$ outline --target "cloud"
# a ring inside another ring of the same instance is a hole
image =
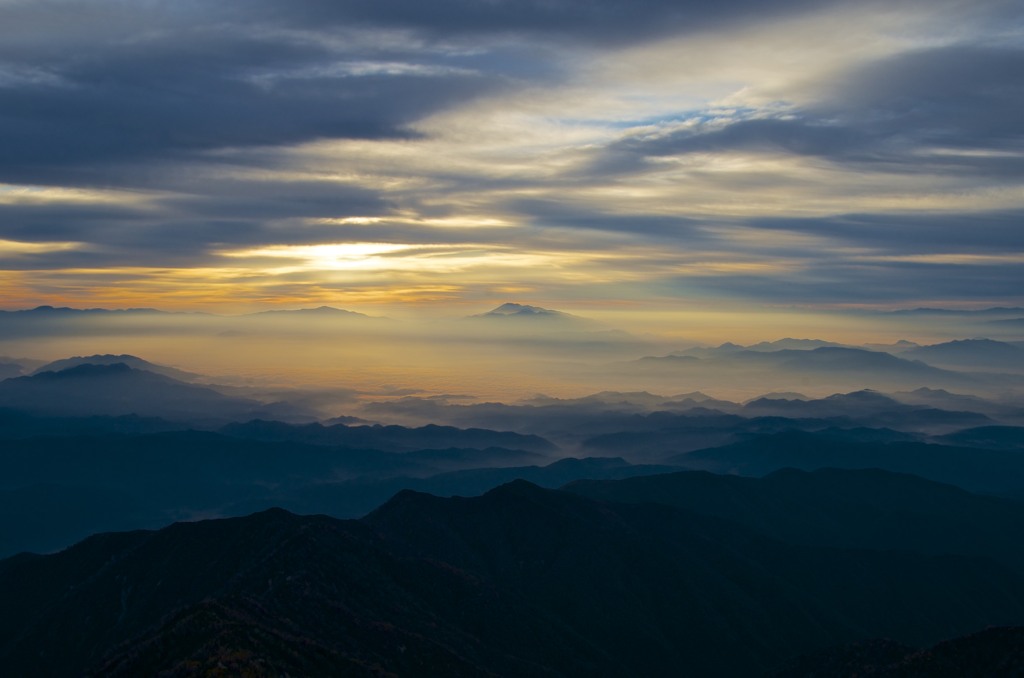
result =
[[[283,8],[279,6],[267,10],[274,20],[290,22],[299,25],[348,25],[354,22],[377,26],[383,25],[407,28],[434,35],[453,36],[488,34],[535,34],[611,44],[641,40],[671,32],[704,30],[712,26],[769,19],[832,3],[815,0],[786,0],[769,4],[748,0],[722,0],[718,2],[658,0],[493,0],[486,2],[471,0],[439,0],[426,5],[415,0],[390,0],[383,2],[368,0],[348,0],[344,2],[325,0],[298,0]]]
[[[1012,3],[903,2],[864,6],[796,0],[779,3],[597,0],[321,2],[128,3],[41,1],[0,3],[0,241],[12,243],[0,256],[5,281],[46,295],[115,296],[127,285],[186,303],[205,284],[201,298],[385,298],[389,284],[396,298],[486,299],[514,289],[563,298],[668,299],[697,290],[712,297],[830,303],[844,299],[924,298],[952,284],[935,276],[971,275],[973,282],[943,296],[1010,299],[1015,262],[993,258],[1020,252],[1022,126],[1024,58]],[[361,266],[328,255],[368,244],[396,247]],[[310,256],[256,256],[258,252],[305,253]]]
[[[850,246],[883,254],[927,253],[954,253],[983,254],[1024,252],[1024,238],[1019,227],[1024,219],[1024,211],[1020,210],[956,213],[898,213],[854,214],[815,218],[754,219],[750,222],[753,227],[770,231],[828,235],[836,247]]]
[[[74,5],[41,3],[35,13],[23,4],[0,7],[0,24],[13,13],[38,30],[34,43],[19,50],[17,44],[3,49],[0,58],[0,145],[6,150],[0,159],[0,180],[24,184],[102,185],[107,181],[104,165],[202,158],[201,154],[213,149],[294,144],[322,138],[405,138],[411,135],[408,124],[432,112],[494,88],[500,82],[470,69],[421,62],[425,58],[443,61],[445,57],[408,50],[403,56],[383,47],[352,52],[268,30],[251,22],[211,24],[202,12],[181,16],[168,26],[152,26],[145,10],[129,5],[118,22],[125,33],[114,38],[96,21],[87,24],[65,50],[39,50],[36,44],[60,39],[67,29],[62,22],[47,21],[50,10],[74,16],[80,10]],[[124,171],[114,179],[131,184],[132,174]]]
[[[1024,172],[1024,122],[1016,112],[1024,108],[1024,87],[1018,75],[1024,70],[1024,48],[954,45],[900,53],[850,68],[814,85],[810,103],[768,112],[770,117],[759,117],[759,110],[737,111],[707,120],[698,118],[685,125],[625,136],[600,149],[586,169],[599,175],[657,171],[659,158],[696,154],[763,154],[813,156],[856,169],[888,172],[945,174],[971,172],[990,178],[1020,178]]]

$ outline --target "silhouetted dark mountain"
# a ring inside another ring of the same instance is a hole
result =
[[[829,547],[905,550],[939,555],[947,553],[991,557],[1024,573],[1024,542],[1006,536],[1024,533],[1024,503],[971,493],[954,486],[930,481],[915,476],[873,469],[861,470],[823,469],[811,472],[787,469],[759,478],[718,475],[698,471],[636,477],[623,480],[580,480],[567,485],[564,489],[591,498],[619,502],[655,502],[733,521],[771,537],[793,543]]]
[[[272,421],[255,420],[245,423],[234,423],[221,428],[222,433],[241,438],[281,442],[298,442],[323,445],[376,449],[395,452],[430,449],[499,447],[543,454],[554,453],[557,448],[550,442],[538,436],[473,428],[469,429],[432,425],[415,428],[396,426],[350,426],[343,424],[324,426],[320,424],[293,425]]]
[[[926,362],[932,364],[948,366],[972,368],[985,368],[1016,371],[1024,370],[1024,349],[1008,343],[986,339],[966,339],[915,348],[901,353],[901,356]]]
[[[952,484],[971,491],[998,494],[1018,494],[1024,487],[1024,457],[1015,450],[1001,450],[929,444],[918,442],[867,443],[847,440],[825,433],[812,433],[801,431],[789,431],[715,448],[690,452],[667,458],[665,462],[696,469],[750,476],[760,476],[785,468],[812,470],[830,467],[860,469],[875,468],[916,475],[932,480]]]
[[[954,678],[1009,678],[1024,675],[1024,627],[997,627],[942,642],[928,649],[918,650],[895,642],[883,640],[867,641],[830,649],[802,658],[786,668],[772,674],[772,678]]]
[[[792,406],[791,417],[771,416],[745,417],[699,412],[693,409],[683,414],[655,413],[636,417],[632,420],[612,420],[626,430],[594,436],[581,442],[583,449],[593,452],[624,455],[632,459],[661,460],[682,453],[744,441],[759,436],[790,431],[807,431],[825,435],[834,440],[854,442],[893,442],[922,440],[924,434],[908,433],[884,427],[857,426],[861,421],[875,424],[893,421],[914,428],[928,424],[934,428],[936,413],[918,409],[924,419],[887,412],[879,416],[869,411],[861,416],[816,418],[800,416],[800,401],[777,401],[785,408]],[[968,424],[978,420],[972,416],[967,418]]]
[[[65,437],[116,434],[140,434],[187,430],[187,425],[169,421],[155,417],[141,417],[136,415],[71,417],[57,417],[34,415],[11,409],[0,409],[0,440],[4,440],[42,436],[55,437]]]
[[[498,468],[472,468],[424,477],[358,478],[338,483],[319,482],[291,489],[260,498],[256,504],[241,503],[233,507],[231,515],[242,515],[265,507],[269,503],[302,514],[322,513],[340,518],[354,518],[363,516],[375,509],[399,491],[408,489],[443,497],[480,495],[502,484],[516,480],[526,480],[541,487],[553,489],[579,479],[614,479],[672,471],[674,467],[651,465],[633,465],[616,458],[565,458],[544,466],[525,466]]]
[[[210,388],[189,384],[149,371],[133,369],[122,362],[108,365],[82,364],[57,372],[43,372],[0,382],[0,406],[33,414],[52,416],[116,416],[129,414],[201,422],[212,422],[257,417],[264,406],[256,401],[226,396]]]
[[[101,530],[159,527],[179,519],[240,515],[283,503],[313,512],[341,513],[345,518],[361,515],[374,508],[411,480],[463,469],[534,464],[543,457],[528,452],[498,448],[470,449],[456,448],[417,450],[399,453],[298,443],[248,440],[208,432],[180,431],[142,435],[50,435],[33,438],[9,438],[0,442],[0,514],[21,517],[9,530],[0,529],[0,557],[30,548],[53,550]],[[90,499],[103,496],[124,497],[124,505],[133,507],[119,517],[102,502],[90,506]],[[62,524],[56,507],[75,511]],[[353,497],[334,496],[352,489]],[[383,479],[406,478],[389,485]],[[361,479],[348,488],[340,483]],[[584,476],[565,477],[562,482]]]
[[[962,430],[936,438],[936,441],[945,444],[987,448],[988,449],[1009,449],[1024,450],[1024,427],[996,426],[986,426]]]
[[[0,489],[0,558],[24,551],[43,553],[57,551],[98,532],[164,526],[173,520],[174,512],[162,512],[139,493],[107,485],[80,485],[71,481],[65,484],[36,483],[10,488]]]
[[[100,535],[53,556],[21,556],[0,562],[0,659],[7,675],[141,675],[213,671],[262,675],[454,675],[647,676],[652,675],[749,676],[826,647],[884,635],[908,644],[926,644],[996,624],[1011,624],[1024,617],[1024,579],[983,559],[788,546],[729,523],[664,506],[603,503],[517,481],[474,499],[444,499],[404,491],[361,522],[343,522],[320,516],[298,517],[276,509],[242,519],[179,524],[160,531]]]
[[[81,357],[77,356],[50,362],[35,369],[32,373],[37,374],[45,372],[58,372],[82,365],[110,365],[123,364],[135,370],[145,371],[163,375],[181,381],[192,381],[202,376],[200,375],[170,367],[155,364],[135,356],[125,354],[119,355],[104,354]]]

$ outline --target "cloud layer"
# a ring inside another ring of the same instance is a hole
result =
[[[135,3],[7,0],[0,5],[0,274],[8,309],[40,303],[241,309],[322,303],[359,308],[520,300],[562,305],[634,304],[667,309],[683,304],[896,306],[1021,304],[1024,275],[1024,83],[1024,14],[1015,3],[904,2],[862,5],[822,2],[576,2],[316,2]]]

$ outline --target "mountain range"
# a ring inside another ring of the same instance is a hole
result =
[[[913,646],[1024,619],[1024,577],[986,558],[796,545],[762,536],[738,524],[664,505],[609,503],[516,481],[473,499],[443,499],[405,490],[361,521],[339,521],[321,516],[300,517],[276,509],[244,518],[175,525],[159,531],[99,535],[51,557],[23,555],[0,562],[0,659],[10,675],[63,675],[82,672],[128,675],[224,670],[238,674],[368,675],[380,671],[411,675],[550,675],[641,676],[682,671],[707,676],[751,675],[836,644],[886,636]]]
[[[787,339],[744,346],[729,344],[606,366],[617,388],[499,403],[391,385],[385,372],[371,389],[347,384],[349,365],[330,366],[332,383],[317,389],[211,385],[206,378],[120,352],[54,360],[0,359],[0,482],[0,662],[6,675],[282,675],[739,676],[902,675],[967,667],[997,675],[1018,660],[1024,612],[1024,524],[1024,416],[1012,373],[977,356],[1014,360],[1017,344],[972,340],[871,350],[817,340]],[[437,333],[458,351],[490,336],[497,360],[513,345],[568,344],[548,355],[553,372],[583,359],[576,340],[603,342],[605,332],[542,308],[509,303],[467,324],[485,328],[460,339]],[[348,312],[324,307],[248,318],[251,328],[282,326],[281,346],[292,348],[300,326],[273,320],[312,317],[323,336],[346,341],[365,321],[331,325]],[[701,375],[715,374],[764,387],[765,394],[726,399],[702,393]],[[254,346],[243,334],[236,340],[205,324],[232,352]],[[889,387],[823,391],[815,384],[888,383]],[[670,396],[647,390],[647,372]],[[62,317],[66,311],[43,309],[39,317]]]

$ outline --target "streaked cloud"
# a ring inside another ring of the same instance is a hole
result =
[[[455,304],[519,293],[569,303],[700,303],[840,305],[1020,304],[1024,203],[1024,30],[1024,10],[1011,2],[779,3],[561,0],[557,2],[321,2],[129,3],[28,0],[0,3],[0,260],[12,307],[33,299],[92,306],[147,295],[174,308],[290,305],[327,300],[337,305]]]

